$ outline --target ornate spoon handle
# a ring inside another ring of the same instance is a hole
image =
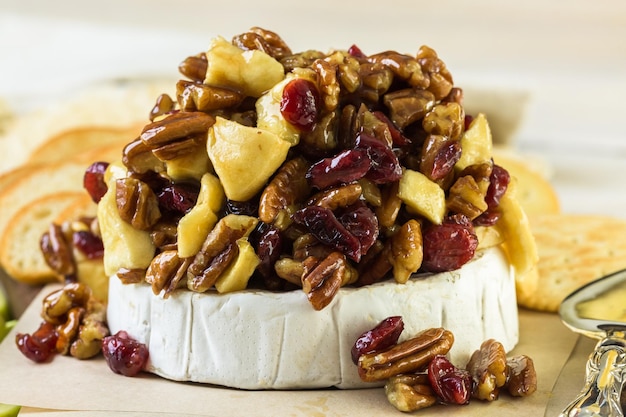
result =
[[[626,342],[624,338],[626,330],[609,331],[606,337],[597,344],[594,352],[590,355],[586,368],[585,386],[577,398],[566,407],[559,417],[625,417],[620,404],[620,396],[626,380]]]

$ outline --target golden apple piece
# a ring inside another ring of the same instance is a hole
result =
[[[250,50],[244,51],[221,37],[216,37],[212,42],[206,54],[208,64],[204,84],[230,88],[251,97],[259,97],[283,79],[285,75],[283,65],[269,55],[259,50]]]
[[[123,171],[117,166],[113,165],[113,170],[106,174],[108,190],[99,202],[97,209],[97,216],[104,248],[104,269],[107,276],[114,274],[121,268],[134,269],[146,269],[154,257],[155,249],[149,232],[136,229],[121,218],[117,206],[115,181]]]
[[[257,121],[257,127],[274,133],[284,140],[288,142],[293,146],[298,144],[300,135],[299,130],[284,118],[280,109],[280,105],[285,85],[295,78],[290,76],[277,84],[270,90],[259,98],[256,103]]]
[[[487,119],[483,113],[479,113],[474,119],[461,137],[461,142],[462,152],[461,157],[455,166],[455,170],[460,171],[473,164],[486,163],[491,162],[493,144],[491,131]]]
[[[217,117],[215,123],[209,130],[207,145],[208,153],[215,171],[223,186],[227,198],[236,201],[247,201],[259,192],[271,176],[284,162],[290,147],[290,143],[283,140],[275,134],[258,128],[248,127],[223,118]]]
[[[225,293],[242,290],[246,288],[249,280],[258,265],[260,261],[252,246],[246,238],[241,238],[236,241],[238,249],[238,253],[237,257],[219,277],[215,284],[216,289],[220,293]]]
[[[201,185],[197,201],[194,207],[180,219],[177,227],[178,245],[178,257],[183,258],[194,256],[200,249],[206,237],[215,225],[218,219],[217,214],[223,205],[225,198],[223,189],[218,178],[208,172],[202,176]]]
[[[532,273],[538,262],[539,258],[536,243],[530,227],[529,221],[521,205],[516,197],[516,182],[513,178],[505,193],[502,197],[499,204],[501,216],[495,226],[501,233],[504,239],[503,246],[507,253],[511,263],[515,270],[517,288],[523,287],[525,291],[533,291],[537,284],[537,275]]]
[[[406,205],[408,211],[417,214],[422,215],[434,224],[440,224],[442,223],[446,208],[445,193],[440,186],[421,173],[409,169],[405,169],[399,183],[398,196]]]

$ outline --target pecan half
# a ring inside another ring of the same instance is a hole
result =
[[[260,220],[266,223],[273,223],[278,229],[283,230],[291,223],[290,216],[295,211],[294,206],[297,203],[302,201],[309,193],[310,189],[305,177],[309,164],[302,158],[295,158],[284,163],[262,193],[260,198],[258,214]]]
[[[236,107],[242,103],[245,97],[244,95],[236,91],[224,88],[183,80],[179,80],[176,85],[176,94],[181,110],[189,112],[197,111],[208,112]]]
[[[236,243],[238,239],[248,235],[252,229],[256,226],[257,220],[252,217],[236,215],[228,215],[219,221],[207,236],[200,250],[195,256],[187,269],[187,286],[190,290],[200,292],[205,292],[213,286],[220,276],[237,256],[238,252],[238,247]]]
[[[342,253],[334,251],[330,253],[327,257],[320,261],[313,257],[309,257],[303,261],[302,287],[309,301],[315,310],[321,310],[331,302],[341,286],[353,282],[356,278],[356,271],[351,267]]]
[[[66,238],[60,225],[55,224],[51,224],[47,232],[42,235],[40,239],[40,247],[45,261],[52,270],[62,276],[73,276],[76,272],[76,267],[72,247]]]
[[[161,215],[157,198],[149,185],[135,178],[127,177],[116,180],[116,200],[117,208],[121,218],[135,228],[141,230],[148,230],[158,221]]]
[[[473,353],[466,367],[466,368],[474,380],[473,397],[478,399],[490,401],[496,400],[499,395],[500,388],[504,386],[507,380],[507,364],[506,353],[502,344],[493,339],[490,339],[483,342],[478,350]]]
[[[177,288],[182,279],[186,274],[188,266],[191,262],[191,258],[183,259],[179,258],[177,249],[164,251],[155,256],[151,262],[145,274],[145,281],[151,285],[153,293],[158,296],[165,288],[164,298],[167,298],[173,290]]]
[[[421,226],[417,220],[411,219],[401,226],[395,234],[391,238],[390,259],[393,269],[394,280],[399,283],[406,283],[412,274],[416,272],[420,268],[423,258],[423,252]]]
[[[206,53],[201,53],[196,55],[187,57],[184,61],[179,64],[178,68],[180,73],[184,76],[194,81],[203,82],[206,77],[206,73],[208,65]]]
[[[159,147],[167,143],[191,136],[206,133],[211,126],[215,123],[215,117],[202,112],[179,112],[171,114],[164,118],[151,123],[145,126],[139,138],[151,149]]]
[[[400,411],[407,412],[411,412],[432,406],[437,403],[437,397],[430,385],[426,374],[405,374],[396,376],[390,378],[385,385],[385,393],[390,404]]]
[[[362,187],[359,182],[338,186],[328,188],[315,194],[307,201],[306,205],[315,205],[326,208],[331,210],[335,210],[342,207],[346,207],[358,201],[362,193]]]
[[[507,359],[507,380],[505,386],[510,395],[517,397],[523,397],[528,396],[535,392],[537,388],[537,377],[534,364],[531,358],[525,355],[520,355]]]
[[[366,382],[383,381],[395,375],[420,371],[424,369],[430,361],[437,355],[445,355],[450,349],[455,339],[451,332],[442,328],[433,328],[422,331],[414,337],[385,350],[361,355],[358,361],[358,372],[361,379]]]

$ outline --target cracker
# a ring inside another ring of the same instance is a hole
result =
[[[525,157],[504,148],[494,148],[494,162],[507,169],[511,176],[517,179],[517,198],[527,215],[557,213],[561,211],[559,198],[556,191],[549,180],[549,169],[541,160],[530,157]]]
[[[518,305],[532,309],[557,313],[561,301],[573,291],[590,282],[610,273],[626,268],[626,220],[600,215],[574,214],[544,214],[530,216],[531,229],[534,235],[539,254],[539,261],[537,265],[538,286],[532,291],[518,293]]]

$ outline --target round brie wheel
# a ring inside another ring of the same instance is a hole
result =
[[[416,276],[403,285],[390,281],[359,288],[342,288],[328,306],[320,311],[314,311],[302,290],[279,293],[256,290],[247,290],[225,294],[213,292],[200,293],[184,290],[174,292],[167,300],[153,294],[148,284],[123,284],[114,276],[110,281],[108,308],[108,323],[112,333],[122,330],[148,347],[149,359],[146,370],[170,380],[199,382],[244,389],[295,389],[337,387],[344,389],[373,387],[377,385],[361,381],[351,357],[351,349],[357,337],[389,316],[402,316],[405,327],[400,340],[406,339],[427,328],[442,327],[453,332],[455,340],[448,357],[455,365],[464,367],[470,356],[484,340],[492,338],[502,343],[507,352],[517,344],[519,334],[514,273],[503,252],[498,248],[491,248],[477,253],[474,259],[457,271]]]

